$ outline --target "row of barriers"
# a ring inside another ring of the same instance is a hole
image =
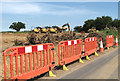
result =
[[[28,46],[14,47],[6,49],[3,53],[4,59],[4,75],[5,79],[9,79],[7,78],[14,79],[29,79],[44,73],[48,72],[50,77],[53,76],[53,77],[57,76],[53,74],[51,70],[55,67],[55,60],[54,49],[54,45],[51,43],[47,43],[43,44],[31,45]],[[88,56],[94,53],[98,56],[97,51],[98,44],[97,43],[97,37],[90,37],[85,39],[84,44],[82,39],[71,40],[67,41],[63,41],[59,42],[58,47],[59,61],[59,65],[62,66],[63,66],[63,70],[68,70],[66,66],[65,65],[77,60],[79,60],[80,63],[84,63],[81,58],[84,56],[85,56],[87,60],[91,60],[90,59]],[[112,35],[106,37],[106,47],[108,48],[114,45],[114,36]],[[115,45],[118,46],[117,42],[118,44],[117,35],[116,38]],[[102,44],[101,42],[100,40],[100,44]]]
[[[8,68],[7,67],[8,64],[6,64],[6,60],[7,61],[9,60],[5,58],[8,57],[10,57],[10,63],[9,61],[10,67],[10,76],[11,78],[9,79],[29,79],[41,74],[45,73],[45,72],[49,71],[49,72],[51,76],[56,76],[54,75],[53,75],[51,71],[55,66],[55,62],[54,49],[54,45],[51,43],[45,43],[47,44],[42,44],[34,45],[26,46],[16,47],[10,48],[4,51],[4,75],[6,80],[8,76],[9,78],[7,71]],[[14,62],[13,60],[14,58]]]

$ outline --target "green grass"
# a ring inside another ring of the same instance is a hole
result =
[[[15,32],[18,33],[28,33],[32,31],[22,31],[20,32]]]
[[[18,32],[10,31],[3,31],[5,32],[0,32],[1,33],[28,33],[32,31],[22,31]]]

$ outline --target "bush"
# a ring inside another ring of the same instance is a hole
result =
[[[118,34],[118,30],[101,30],[103,31],[99,31],[105,34],[106,36],[109,35],[114,35],[114,39],[115,39],[117,35],[119,41],[120,42],[119,38],[120,40],[120,36]]]

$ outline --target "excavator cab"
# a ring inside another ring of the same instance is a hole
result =
[[[62,30],[60,27],[56,26],[52,26],[52,28],[55,34],[56,33],[63,31]]]
[[[87,31],[89,32],[96,32],[96,28],[94,27],[92,27],[92,28]]]
[[[37,27],[33,30],[35,33],[39,33],[41,31],[41,27]]]
[[[62,27],[63,30],[67,30],[67,27]]]
[[[49,31],[49,27],[45,27],[41,29],[41,32],[47,33]]]

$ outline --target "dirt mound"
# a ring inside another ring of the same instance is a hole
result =
[[[45,34],[43,35],[34,33],[30,33],[26,36],[26,40],[24,41],[19,40],[15,40],[14,43],[16,45],[31,45],[45,43],[50,43],[57,44],[61,41],[72,40],[77,39],[82,37],[79,35],[75,35],[77,34],[72,32],[70,33],[66,32],[66,33],[61,34],[63,33],[54,34],[48,33],[50,34]]]

